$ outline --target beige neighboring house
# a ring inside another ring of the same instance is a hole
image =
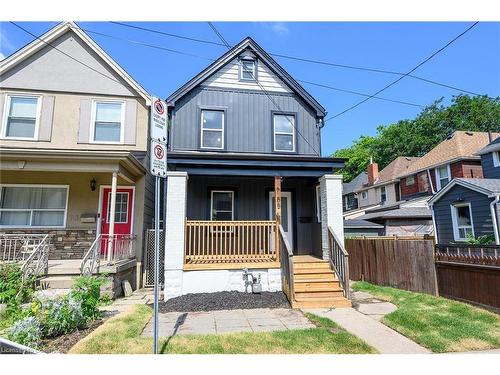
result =
[[[15,248],[13,257],[28,257],[41,242],[49,242],[49,275],[58,275],[53,286],[68,286],[61,278],[66,274],[97,272],[98,267],[108,266],[107,271],[121,275],[135,286],[139,280],[144,230],[152,225],[153,195],[147,173],[149,94],[88,36],[71,21],[56,26],[0,63],[0,169],[1,173],[0,196],[0,260],[7,260],[6,249]]]

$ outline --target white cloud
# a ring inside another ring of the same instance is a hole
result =
[[[278,35],[282,36],[288,34],[289,32],[289,30],[287,26],[282,22],[275,22],[277,23],[273,23],[271,27],[272,31]]]

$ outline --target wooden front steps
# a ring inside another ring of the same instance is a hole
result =
[[[351,307],[351,301],[344,297],[343,290],[336,275],[330,266],[329,262],[321,259],[310,256],[293,256],[294,268],[294,300],[291,307],[298,308],[324,308]]]

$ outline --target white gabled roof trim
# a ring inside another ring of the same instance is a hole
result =
[[[468,182],[458,179],[454,179],[437,193],[428,201],[428,205],[431,206],[438,200],[448,191],[455,185],[459,185],[472,190],[476,191],[485,195],[489,197],[495,197],[499,194],[493,194],[490,190],[484,189],[475,185],[467,183]]]
[[[115,61],[95,42],[72,21],[60,23],[48,31],[7,58],[0,62],[0,76],[20,63],[52,42],[68,31],[71,30],[93,50],[107,65],[143,98],[148,106],[151,104],[151,97],[143,87],[136,81]]]

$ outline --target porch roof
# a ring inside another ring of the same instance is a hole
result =
[[[261,176],[265,177],[269,176],[296,177],[320,177],[343,167],[345,159],[325,157],[289,155],[258,154],[219,153],[203,152],[168,152],[168,161],[169,169],[173,170],[184,171],[191,175],[212,175],[235,176]]]

